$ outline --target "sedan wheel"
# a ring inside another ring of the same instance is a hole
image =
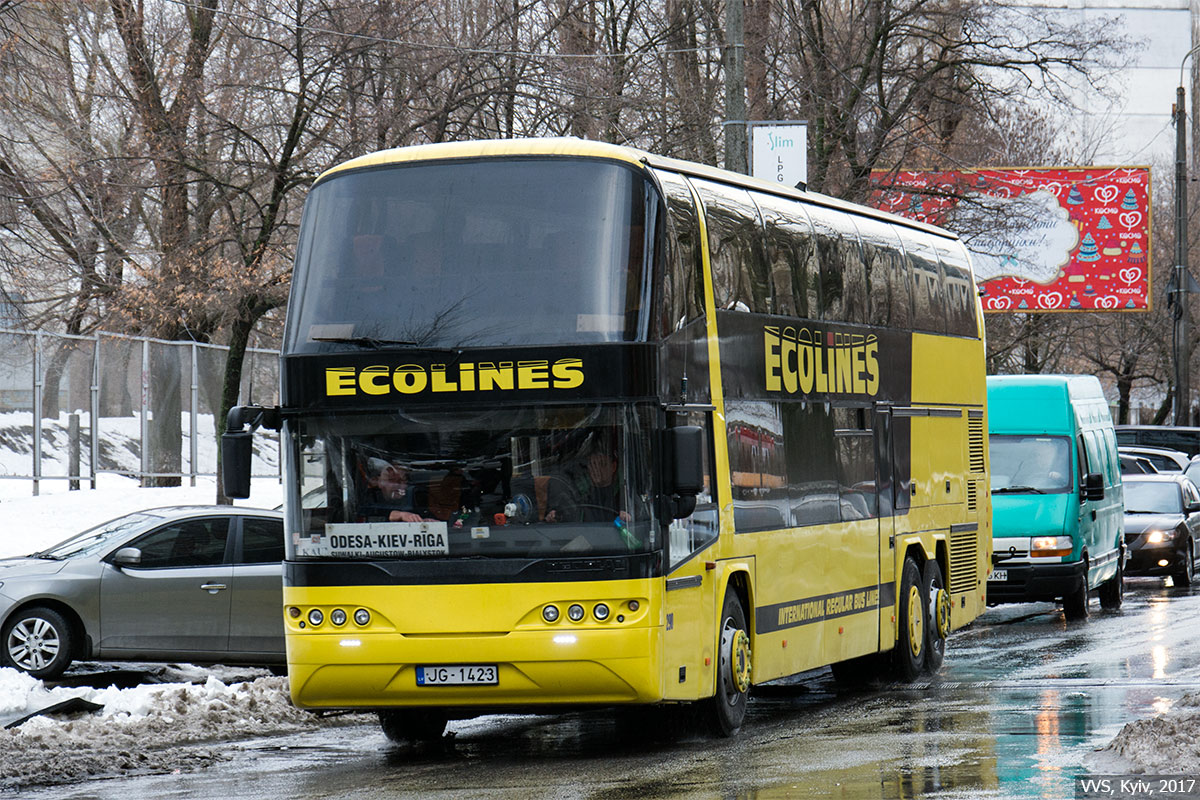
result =
[[[1177,572],[1172,573],[1173,582],[1177,586],[1183,587],[1191,585],[1194,579],[1194,544],[1189,541],[1186,550],[1183,563]]]
[[[52,610],[43,608],[33,608],[22,612],[13,617],[3,629],[3,664],[22,670],[39,679],[52,679],[64,672],[71,662],[72,642],[70,627],[62,615]]]

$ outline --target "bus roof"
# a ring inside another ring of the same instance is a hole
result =
[[[383,150],[360,156],[332,167],[319,176],[314,185],[345,171],[410,162],[519,156],[568,156],[614,160],[638,167],[648,166],[721,182],[878,219],[954,239],[958,238],[956,234],[948,230],[815,192],[793,188],[711,166],[679,159],[655,155],[632,147],[570,137],[548,137],[489,140],[477,140],[416,145]]]

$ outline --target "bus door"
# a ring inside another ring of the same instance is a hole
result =
[[[831,527],[830,557],[827,566],[835,588],[826,599],[825,641],[827,661],[834,662],[877,651],[879,638],[879,585],[881,553],[881,536],[878,476],[876,470],[876,438],[871,421],[871,409],[834,407],[833,412],[835,428],[834,443],[837,477],[840,524]]]
[[[880,572],[879,581],[879,646],[880,650],[893,648],[895,634],[893,621],[895,568],[894,545],[896,515],[899,509],[907,508],[909,488],[899,480],[902,472],[896,460],[897,450],[894,435],[893,417],[890,406],[877,404],[874,410],[874,433],[879,515],[879,538],[878,545]]]
[[[698,496],[695,510],[690,517],[671,521],[668,532],[663,661],[664,695],[666,699],[696,699],[709,693],[716,662],[715,653],[716,583],[718,572],[707,568],[706,554],[718,540],[719,528],[718,505],[712,476],[711,427],[708,413],[692,412],[686,424],[699,425],[705,430],[706,449],[704,462],[705,490]]]

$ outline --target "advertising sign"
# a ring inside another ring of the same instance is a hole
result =
[[[873,172],[872,204],[877,208],[956,231],[970,250],[985,312],[1038,312],[1146,310],[1150,307],[1150,171],[1148,167],[1065,167],[1057,168],[1005,168],[953,171]]]
[[[793,187],[801,183],[807,183],[807,126],[805,122],[750,122],[750,160],[752,177]]]

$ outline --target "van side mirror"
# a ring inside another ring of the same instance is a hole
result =
[[[672,496],[670,517],[677,519],[688,517],[693,513],[696,505],[696,495],[704,489],[703,459],[704,445],[702,429],[698,426],[676,426],[667,430],[667,443],[669,454],[669,470],[667,490]]]
[[[1104,478],[1101,473],[1089,473],[1085,475],[1083,489],[1081,493],[1081,500],[1101,500],[1105,497]]]

